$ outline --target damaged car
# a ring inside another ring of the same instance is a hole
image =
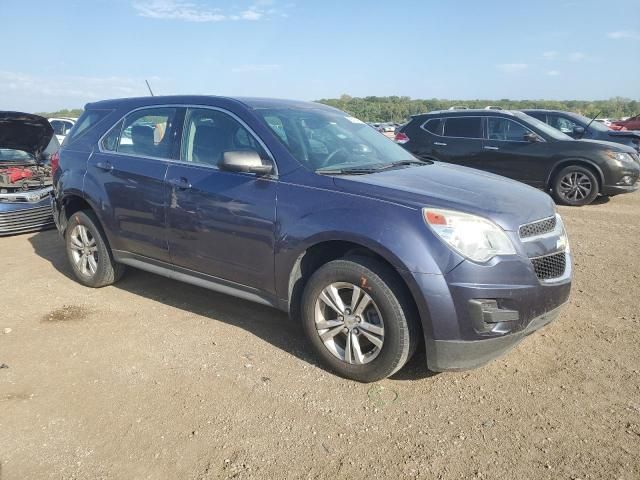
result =
[[[30,232],[54,226],[50,205],[50,193],[52,189],[52,172],[51,157],[60,147],[52,127],[46,118],[36,115],[18,112],[0,112],[0,236]]]

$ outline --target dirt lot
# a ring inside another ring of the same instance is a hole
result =
[[[370,386],[346,381],[317,367],[298,327],[280,312],[131,269],[119,285],[94,291],[72,281],[60,238],[52,232],[0,239],[2,253],[0,335],[0,377],[0,479],[66,479],[141,478],[160,479],[259,478],[433,478],[640,479],[640,193],[583,208],[562,208],[575,253],[575,282],[570,304],[555,323],[528,339],[508,355],[477,371],[432,375],[424,371],[424,353],[393,378]]]

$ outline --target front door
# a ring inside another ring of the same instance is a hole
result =
[[[85,189],[100,191],[103,186],[104,198],[98,200],[104,203],[100,213],[106,225],[114,234],[112,248],[163,261],[170,262],[166,237],[166,211],[168,194],[165,179],[174,144],[173,139],[178,109],[155,107],[132,112],[103,138],[100,150],[95,152],[90,158],[85,179]]]
[[[167,174],[169,201],[167,212],[168,240],[172,263],[179,267],[209,275],[238,284],[274,292],[274,251],[277,181],[273,178],[220,170],[219,165],[225,151],[256,150],[266,161],[272,161],[249,129],[236,117],[225,111],[209,108],[192,108],[187,111],[182,138],[181,161],[170,165]]]
[[[486,119],[486,139],[483,143],[482,153],[479,159],[478,167],[496,174],[501,175],[538,187],[542,187],[546,180],[548,172],[548,161],[549,153],[545,141],[532,131],[520,123],[507,118],[489,115]]]

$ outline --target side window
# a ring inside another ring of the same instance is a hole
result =
[[[454,137],[474,139],[482,139],[482,124],[481,117],[451,117],[445,119],[444,131],[443,135],[447,137]]]
[[[55,136],[56,135],[65,135],[66,133],[64,127],[64,122],[57,120],[51,120],[50,123],[54,131]]]
[[[428,121],[423,125],[423,129],[424,129],[429,132],[436,135],[442,135],[442,123],[443,123],[442,119],[432,119]]]
[[[150,108],[133,112],[126,117],[118,141],[117,151],[121,153],[161,158],[171,158],[172,142],[171,132],[173,128],[177,110],[176,108],[163,108]]]
[[[548,123],[555,128],[567,134],[572,134],[574,128],[577,124],[565,117],[560,116],[556,115],[548,115]]]
[[[231,151],[242,151],[252,150],[258,152],[262,158],[267,158],[266,154],[258,142],[246,128],[231,116],[218,110],[194,108],[188,110],[183,135],[181,158],[184,161],[203,164],[217,167],[222,159],[224,152]]]
[[[525,135],[533,132],[519,123],[506,118],[496,117],[487,117],[487,131],[489,140],[508,141],[525,141]]]

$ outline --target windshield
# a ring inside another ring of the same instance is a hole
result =
[[[407,151],[365,123],[344,113],[321,109],[283,108],[281,109],[261,109],[257,112],[294,157],[304,166],[315,171],[325,171],[341,169],[377,169],[400,162],[420,162]]]
[[[34,157],[28,153],[24,151],[20,150],[8,149],[0,148],[0,163],[22,162],[29,161],[33,161]]]
[[[573,138],[540,120],[531,116],[525,114],[521,112],[513,112],[513,114],[527,121],[531,125],[542,131],[542,132],[556,140],[573,140]]]

